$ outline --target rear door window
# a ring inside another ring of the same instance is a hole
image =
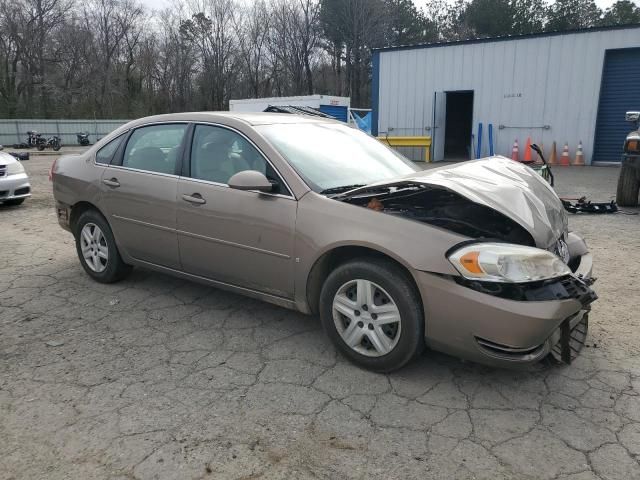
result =
[[[143,127],[136,129],[130,136],[124,153],[122,166],[139,170],[169,174],[175,174],[178,157],[187,128],[187,124],[163,124]]]

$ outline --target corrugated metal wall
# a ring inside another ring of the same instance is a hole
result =
[[[613,50],[606,53],[603,74],[595,136],[594,157],[595,161],[621,161],[621,148],[627,135],[633,126],[624,120],[626,111],[640,111],[640,48],[634,49]]]
[[[432,133],[434,94],[439,91],[474,90],[473,130],[476,134],[478,122],[484,122],[483,156],[488,153],[486,132],[488,123],[493,123],[495,152],[509,156],[514,139],[519,140],[522,149],[528,135],[537,143],[543,143],[547,152],[553,140],[557,142],[559,150],[568,141],[572,157],[578,142],[582,140],[587,162],[591,161],[604,55],[607,49],[640,47],[640,27],[628,28],[445,46],[379,51],[378,133],[382,135],[390,131],[395,135],[428,135]],[[550,125],[550,130],[541,129],[542,125]]]
[[[8,146],[26,141],[27,136],[26,131],[34,130],[46,136],[59,135],[63,145],[77,145],[76,133],[83,132],[89,132],[89,137],[92,144],[120,126],[128,122],[130,120],[56,120],[20,119],[12,120],[0,119],[0,144]]]

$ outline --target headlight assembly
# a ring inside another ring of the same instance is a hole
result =
[[[499,243],[476,243],[461,247],[448,256],[449,260],[460,274],[467,279],[489,282],[520,283],[544,280],[569,275],[571,271],[568,266],[552,253],[541,249],[513,244]]]
[[[630,138],[625,141],[624,150],[625,153],[632,154],[636,154],[640,153],[640,139],[638,138]]]
[[[8,175],[13,175],[20,174],[25,172],[25,170],[22,164],[18,161],[7,164],[9,165],[7,169]]]

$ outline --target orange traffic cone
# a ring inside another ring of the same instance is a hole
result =
[[[531,148],[530,149],[531,143],[531,138],[527,136],[527,139],[524,154],[523,162],[526,163],[531,163],[532,161]]]
[[[552,148],[550,154],[548,164],[552,165],[556,165],[558,163],[557,159],[556,144],[555,140],[552,144]]]
[[[514,142],[512,149],[512,152],[511,159],[515,161],[519,161],[519,152],[518,141],[517,138]]]
[[[582,143],[580,140],[577,149],[575,159],[573,165],[578,166],[583,166],[585,165],[585,161],[583,152],[582,147]]]
[[[572,163],[570,161],[568,143],[565,143],[565,146],[563,147],[563,151],[561,155],[560,162],[560,166],[568,166]]]

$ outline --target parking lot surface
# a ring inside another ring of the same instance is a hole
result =
[[[24,164],[32,178],[34,196],[19,207],[0,207],[0,479],[133,479],[379,478],[384,479],[640,479],[640,289],[640,217],[631,215],[571,216],[570,227],[584,235],[595,256],[596,290],[600,297],[591,314],[588,346],[571,366],[539,365],[520,372],[492,369],[429,351],[404,370],[387,375],[369,373],[348,363],[331,346],[315,318],[197,284],[138,269],[127,280],[111,286],[92,282],[79,265],[72,236],[57,226],[47,171],[54,156],[34,157]],[[594,200],[609,200],[614,195],[618,168],[555,168],[560,194],[587,195]]]

